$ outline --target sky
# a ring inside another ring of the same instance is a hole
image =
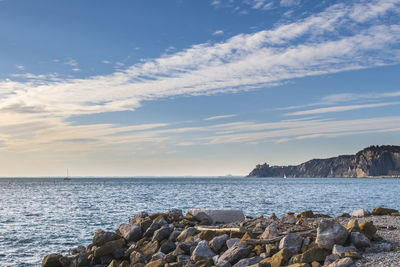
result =
[[[370,145],[400,144],[400,0],[340,1],[286,0],[101,0],[93,1],[71,0],[0,0],[0,176],[64,176],[68,167],[71,176],[174,176],[247,175],[256,164],[285,165],[298,164],[313,158],[324,158],[354,153]]]

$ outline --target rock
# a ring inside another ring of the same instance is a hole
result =
[[[216,232],[214,231],[208,230],[206,231],[201,231],[198,236],[200,239],[209,241],[215,237],[216,236]]]
[[[43,260],[42,261],[41,267],[63,267],[63,266],[59,260],[62,256],[63,255],[57,254],[50,254],[46,256],[45,256]]]
[[[181,232],[177,238],[177,241],[182,242],[183,242],[188,238],[186,237],[193,236],[197,233],[197,231],[194,227],[190,227]]]
[[[106,267],[118,267],[118,264],[116,260],[112,260],[108,266]]]
[[[230,267],[232,266],[228,261],[224,260],[219,262],[215,265],[218,267]]]
[[[119,249],[114,250],[112,254],[112,256],[114,259],[118,259],[118,260],[123,258],[124,257],[125,249],[123,248],[117,248]]]
[[[143,267],[146,265],[142,263],[137,263],[130,266],[133,267]]]
[[[146,257],[149,256],[150,256],[157,252],[157,251],[159,247],[158,241],[154,240],[149,242],[141,249],[141,251]]]
[[[113,232],[100,231],[96,231],[94,234],[93,238],[92,243],[94,246],[100,246],[110,241],[117,240],[121,238],[119,235]]]
[[[359,220],[353,219],[349,221],[345,226],[345,227],[348,231],[349,232],[359,232],[361,231],[358,221]]]
[[[279,251],[278,245],[277,247],[275,244],[266,244],[265,247],[266,253],[268,256],[268,257],[273,255]]]
[[[140,226],[133,224],[122,224],[117,228],[116,233],[124,238],[129,241],[138,241],[142,236],[142,230]]]
[[[345,252],[344,258],[345,257],[347,257],[355,259],[361,259],[362,257],[358,252],[352,251],[350,252]]]
[[[258,256],[250,258],[246,258],[242,259],[232,266],[235,267],[244,267],[256,264],[262,260],[262,258]]]
[[[195,263],[195,266],[198,267],[210,267],[214,265],[214,263],[212,259],[210,258],[207,258],[200,260]]]
[[[170,235],[168,240],[172,242],[176,242],[177,241],[177,237],[179,236],[182,231],[176,230],[174,230]]]
[[[257,254],[255,255],[260,256],[264,251],[265,253],[265,247],[264,247],[260,245],[256,245],[253,249],[253,251]]]
[[[223,261],[227,261],[232,264],[234,264],[240,260],[248,256],[250,252],[249,248],[244,244],[240,242],[237,242],[221,255],[220,256],[218,260],[218,264],[219,263]]]
[[[178,256],[177,257],[177,262],[180,263],[184,264],[189,262],[190,260],[190,256],[186,255],[180,255]]]
[[[166,255],[162,252],[158,252],[154,254],[153,254],[151,258],[151,261],[155,261],[160,259],[164,260]]]
[[[280,219],[281,223],[294,224],[296,223],[296,219],[293,213],[288,213],[288,214],[284,216]]]
[[[336,254],[330,254],[332,255],[328,255],[325,259],[324,264],[324,266],[326,266],[334,262],[339,259],[340,259],[340,256]]]
[[[192,261],[196,262],[199,260],[207,258],[211,258],[215,256],[216,255],[209,246],[207,241],[202,241],[198,243],[192,254],[191,259]]]
[[[197,212],[199,213],[195,214],[195,219],[200,222],[198,223],[201,225],[211,225],[213,223],[213,219],[207,214],[204,212]]]
[[[332,249],[334,244],[336,244],[343,245],[346,241],[348,234],[348,233],[347,229],[338,223],[332,220],[326,220],[321,222],[317,229],[317,232],[316,243],[319,247],[328,249]]]
[[[271,258],[267,258],[261,261],[260,264],[262,265],[267,264],[269,263],[271,267],[278,267],[282,265],[284,266],[288,264],[289,260],[292,256],[292,252],[288,249],[286,248],[282,248],[278,253],[274,254]]]
[[[281,239],[279,245],[279,249],[286,248],[287,248],[294,254],[298,253],[301,251],[302,241],[303,243],[303,238],[297,234],[293,233],[290,233]]]
[[[161,241],[165,239],[168,239],[170,235],[173,231],[173,229],[169,227],[165,226],[164,226],[159,229],[155,231],[152,240],[155,241],[153,240]]]
[[[142,232],[146,232],[149,227],[150,227],[153,222],[150,218],[146,217],[148,218],[140,218],[136,220],[136,224],[140,226],[142,228]]]
[[[381,207],[377,207],[372,210],[372,215],[374,216],[391,215],[393,213],[398,213],[399,211],[394,209],[390,209]]]
[[[144,263],[146,259],[145,260],[145,256],[141,253],[137,251],[133,251],[130,255],[130,260],[131,264],[140,263]]]
[[[158,259],[160,260],[152,261],[151,261],[144,266],[146,267],[163,267],[165,263],[164,263],[162,259]]]
[[[110,241],[97,248],[94,252],[94,255],[96,258],[100,257],[110,255],[116,250],[124,247],[125,244],[125,240],[123,239],[118,239],[120,240],[116,240]]]
[[[271,223],[265,230],[261,236],[262,239],[271,239],[279,236],[279,232],[278,229],[277,224],[273,223]]]
[[[349,218],[352,216],[350,214],[346,213],[339,213],[337,217],[342,218]]]
[[[166,212],[166,213],[171,220],[172,221],[177,221],[182,219],[183,217],[183,213],[181,209],[172,209]]]
[[[369,216],[371,214],[368,210],[364,209],[361,209],[353,211],[352,216],[355,217],[362,217]]]
[[[183,243],[178,243],[176,250],[180,250],[184,251],[184,254],[191,254],[191,251],[196,247],[197,243],[193,242],[181,242]]]
[[[318,262],[315,261],[311,263],[311,267],[321,267],[321,264]]]
[[[364,234],[356,232],[352,232],[350,235],[350,242],[357,248],[369,247],[371,246],[371,242],[370,241]]]
[[[168,241],[161,245],[160,250],[162,252],[165,254],[167,254],[175,250],[176,248],[176,246],[174,242]]]
[[[212,220],[212,224],[221,223],[229,223],[237,221],[240,221],[245,219],[245,217],[242,211],[240,210],[223,210],[203,209],[189,209],[188,212],[189,213],[195,216],[199,213],[202,212],[209,216]]]
[[[223,235],[214,237],[209,243],[209,244],[211,248],[214,252],[218,253],[223,246],[224,246],[228,239],[228,235],[226,234]]]
[[[231,238],[227,240],[226,243],[227,247],[230,248],[235,244],[239,242],[240,242],[240,238]]]
[[[315,217],[313,211],[311,210],[306,210],[308,211],[304,211],[300,213],[298,217],[301,218],[313,218]]]
[[[314,261],[320,262],[324,261],[327,256],[330,255],[330,251],[322,248],[317,247],[313,247],[305,252],[304,253],[293,256],[293,263],[310,263]]]
[[[363,222],[359,225],[361,232],[365,235],[370,239],[373,239],[377,230],[377,229],[373,224],[373,222],[369,221],[371,222]]]
[[[146,212],[144,211],[142,211],[138,213],[133,216],[133,217],[128,221],[133,224],[136,223],[137,219],[144,218],[148,217],[150,215]]]
[[[296,264],[291,264],[286,267],[310,267],[310,265],[306,263],[294,263]]]
[[[155,231],[161,228],[163,224],[164,223],[153,221],[152,223],[143,235],[143,237],[152,237]]]
[[[332,254],[335,254],[342,258],[345,257],[345,253],[348,252],[357,252],[357,251],[356,247],[352,246],[345,247],[340,245],[336,245],[336,243],[333,247],[332,252]]]
[[[121,262],[118,267],[130,267],[130,263],[129,265],[128,261],[125,260]]]
[[[344,259],[339,259],[332,263],[326,266],[327,267],[347,267],[351,266],[354,262],[355,261],[351,258],[342,258]]]

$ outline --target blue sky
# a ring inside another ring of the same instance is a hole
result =
[[[297,164],[312,158],[320,158],[353,153],[372,144],[399,144],[400,130],[400,2],[392,0],[352,1],[270,0],[247,0],[105,1],[55,1],[1,0],[0,8],[0,176],[63,176],[67,167],[74,176],[209,175],[246,175],[256,164],[266,162],[275,165]]]

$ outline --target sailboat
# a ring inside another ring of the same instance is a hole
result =
[[[67,168],[67,174],[65,178],[63,179],[66,180],[71,180],[71,178],[69,176],[69,171]]]

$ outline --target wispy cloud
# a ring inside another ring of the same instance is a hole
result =
[[[218,36],[219,35],[223,35],[224,33],[224,31],[222,30],[216,30],[213,34],[213,35]]]
[[[18,65],[17,63],[16,68],[19,70],[24,70],[25,69],[23,65]]]
[[[209,117],[204,119],[205,121],[216,120],[228,118],[231,118],[237,116],[236,114],[231,114],[227,115],[222,115]]]
[[[400,102],[389,102],[385,103],[365,104],[359,105],[355,105],[337,106],[321,108],[299,111],[285,114],[289,116],[312,115],[336,112],[341,112],[353,110],[372,108],[382,107],[395,105],[399,105],[400,103]]]
[[[78,62],[74,59],[70,59],[65,62],[64,63],[64,64],[74,67],[78,66]]]

